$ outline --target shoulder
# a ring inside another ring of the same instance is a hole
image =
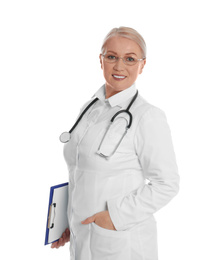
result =
[[[138,100],[138,102],[137,107],[135,111],[137,110],[137,120],[135,126],[135,133],[134,137],[135,141],[139,142],[139,143],[147,141],[155,143],[156,142],[160,142],[157,140],[161,140],[164,142],[165,138],[170,135],[170,130],[165,113],[162,109],[151,104],[141,97]]]
[[[148,121],[158,119],[162,119],[166,120],[166,116],[164,111],[160,108],[156,107],[155,105],[151,104],[145,99],[142,96],[138,95],[138,100],[136,104],[134,112],[137,118],[138,122]]]

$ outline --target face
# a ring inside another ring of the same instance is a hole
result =
[[[136,80],[139,74],[141,74],[145,65],[146,60],[139,61],[134,65],[130,66],[125,64],[121,58],[115,63],[109,63],[104,60],[102,55],[100,53],[100,61],[106,83],[106,98],[107,98],[117,93],[130,87]],[[126,56],[130,58],[139,59],[143,58],[141,50],[138,44],[132,40],[122,37],[115,36],[109,39],[106,43],[106,54],[110,54],[112,58],[112,56],[120,57],[122,58]]]

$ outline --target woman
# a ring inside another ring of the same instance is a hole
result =
[[[73,132],[71,139],[64,147],[64,154],[69,170],[69,201],[68,212],[70,232],[67,228],[60,240],[51,246],[57,248],[66,243],[70,239],[71,260],[157,260],[157,239],[156,222],[152,214],[168,203],[177,193],[179,180],[176,162],[169,129],[165,115],[161,110],[146,102],[137,92],[135,84],[137,77],[141,74],[146,63],[146,45],[141,35],[133,29],[125,27],[115,28],[106,36],[101,50],[100,61],[106,83],[96,92],[95,96],[98,100],[88,109]],[[111,119],[119,110],[125,110],[129,106],[128,110],[117,115],[109,129]],[[83,107],[82,111],[89,105],[90,101]],[[130,126],[126,134],[126,126]]]

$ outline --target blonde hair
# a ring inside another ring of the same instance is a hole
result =
[[[144,58],[146,58],[146,44],[143,38],[135,29],[128,27],[121,27],[117,28],[113,28],[106,36],[103,42],[103,44],[101,48],[101,53],[104,54],[105,54],[106,43],[110,38],[115,36],[124,37],[129,39],[132,40],[138,44],[142,52],[143,59]]]

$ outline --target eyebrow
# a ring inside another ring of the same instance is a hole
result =
[[[131,55],[132,54],[137,56],[138,55],[132,52],[130,53],[126,53],[126,55]]]
[[[132,52],[131,53],[127,53],[124,55],[132,55],[132,54],[137,56],[138,55]],[[108,49],[107,54],[109,52],[113,53],[117,55],[117,53],[113,51],[109,50]]]
[[[116,52],[108,50],[107,53],[110,52],[116,54],[118,54]]]

